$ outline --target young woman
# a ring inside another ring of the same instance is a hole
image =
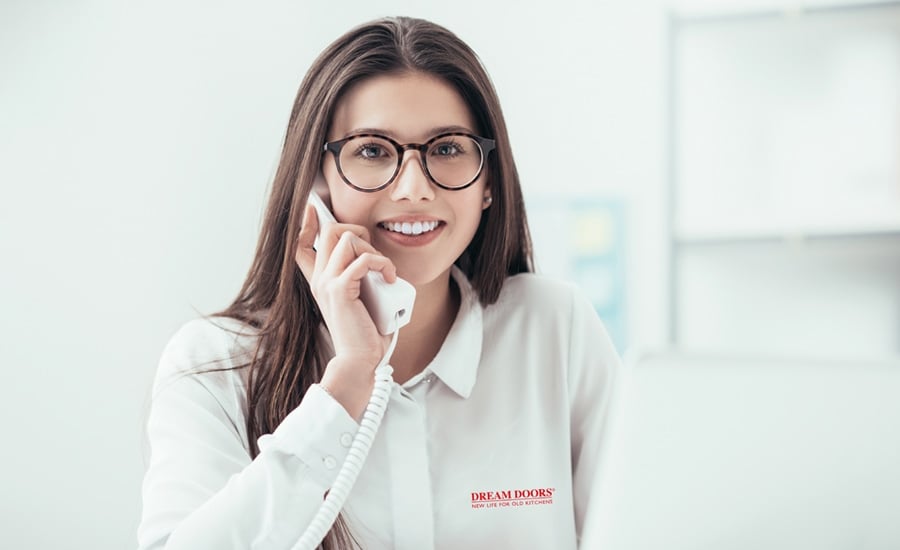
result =
[[[533,276],[530,242],[519,182],[497,96],[476,55],[453,34],[429,21],[392,17],[355,28],[328,47],[309,69],[296,98],[254,262],[242,290],[230,307],[213,318],[189,322],[170,341],[160,363],[148,425],[151,456],[144,483],[144,511],[138,534],[140,549],[290,549],[300,537],[333,485],[373,388],[373,371],[388,351],[388,338],[379,334],[360,298],[361,281],[368,271],[379,271],[388,283],[401,276],[417,289],[411,322],[401,330],[390,360],[394,378],[384,420],[358,479],[336,523],[323,541],[324,548],[574,548],[582,530],[618,357],[589,302],[575,288]],[[307,202],[314,187],[325,195],[339,223],[326,226]]]

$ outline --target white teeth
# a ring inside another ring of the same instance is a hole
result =
[[[397,223],[391,222],[386,222],[382,224],[388,230],[401,233],[405,235],[417,235],[434,230],[440,223],[436,221],[417,221],[412,223],[408,222]]]

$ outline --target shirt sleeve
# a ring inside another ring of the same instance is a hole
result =
[[[621,361],[602,322],[586,297],[577,292],[574,297],[569,348],[570,356],[568,385],[571,405],[571,430],[574,504],[577,539],[581,537],[598,467],[600,463],[604,433],[609,427],[610,406],[621,370]]]
[[[185,358],[176,353],[163,353],[147,424],[150,458],[143,484],[143,511],[138,533],[139,550],[168,550],[287,549],[297,541],[318,510],[342,463],[358,426],[345,409],[317,385],[311,386],[300,405],[286,417],[273,433],[259,438],[260,454],[252,461],[239,428],[244,416],[234,404],[234,384],[225,383],[234,372],[191,373],[175,363]]]

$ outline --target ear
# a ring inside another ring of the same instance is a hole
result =
[[[482,209],[485,210],[492,204],[492,197],[490,189],[486,189],[484,193],[483,201],[482,205]]]

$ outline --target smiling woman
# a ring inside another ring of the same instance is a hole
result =
[[[354,28],[329,46],[312,65],[297,94],[254,262],[242,290],[229,308],[213,317],[190,322],[172,338],[161,359],[147,428],[152,454],[144,483],[144,510],[138,536],[141,549],[293,548],[335,486],[339,465],[349,459],[362,469],[339,520],[321,543],[323,548],[575,548],[581,534],[619,360],[591,304],[576,289],[532,274],[531,246],[518,177],[497,95],[475,53],[448,30],[423,20],[391,17]],[[417,290],[412,317],[394,343],[378,332],[360,297],[362,281],[370,271],[380,272],[388,284],[401,276]],[[365,463],[350,449],[374,385],[374,371],[385,360],[394,368],[383,425]],[[307,202],[314,189],[326,197],[338,223],[324,225]]]

